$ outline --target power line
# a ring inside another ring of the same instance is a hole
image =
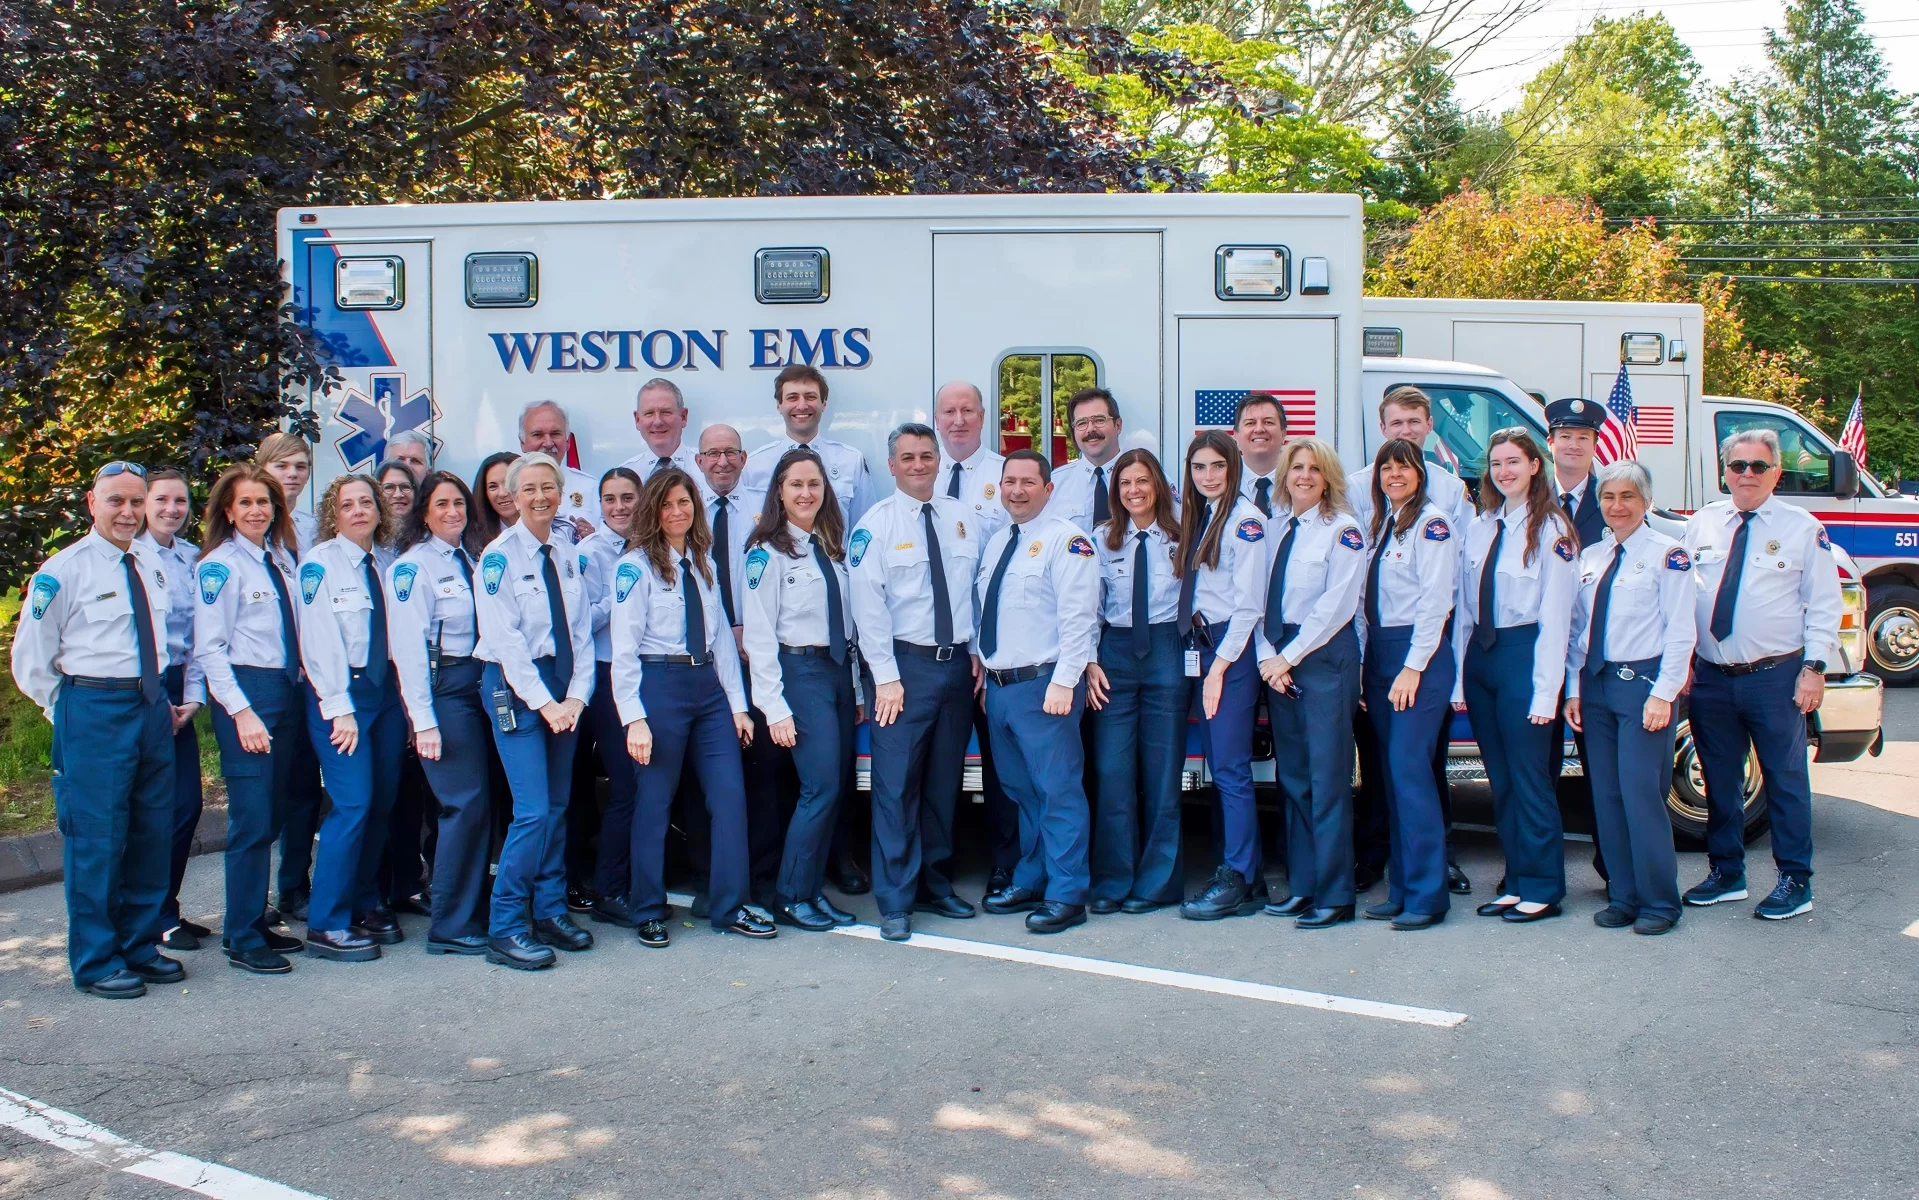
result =
[[[1723,278],[1738,282],[1752,282],[1781,284],[1894,285],[1919,284],[1919,277],[1855,277],[1833,276],[1781,276],[1715,273],[1688,273],[1687,279]]]
[[[1690,263],[1770,263],[1876,265],[1899,262],[1919,262],[1919,256],[1891,256],[1874,258],[1856,257],[1775,257],[1756,255],[1725,257],[1711,257],[1688,255],[1679,255],[1680,261]]]
[[[1919,225],[1919,211],[1909,216],[1822,216],[1743,218],[1705,218],[1671,217],[1651,214],[1635,217],[1604,217],[1605,224],[1622,225],[1645,221],[1653,221],[1660,224],[1705,226],[1728,225],[1751,226],[1829,225],[1846,226],[1876,224],[1898,224]]]

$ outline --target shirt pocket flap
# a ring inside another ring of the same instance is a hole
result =
[[[542,595],[545,591],[542,582],[537,576],[527,575],[514,580],[512,587],[513,595],[520,596]]]
[[[86,621],[90,623],[111,621],[130,616],[132,611],[130,599],[124,590],[117,589],[113,592],[97,596],[82,605],[82,612]]]

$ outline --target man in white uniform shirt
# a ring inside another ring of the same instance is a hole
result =
[[[810,365],[792,365],[781,370],[774,380],[776,405],[785,425],[784,435],[755,451],[743,478],[746,485],[764,492],[782,454],[797,446],[808,445],[820,455],[830,483],[839,502],[846,530],[854,529],[874,498],[872,480],[862,453],[848,444],[819,437],[830,392],[824,376]]]
[[[664,465],[671,464],[693,476],[696,481],[701,477],[693,449],[685,444],[684,435],[688,425],[689,415],[681,389],[669,379],[655,377],[642,384],[637,395],[634,423],[644,442],[644,450],[620,464],[636,473],[643,483]]]
[[[1277,397],[1253,392],[1240,401],[1236,412],[1233,436],[1242,454],[1241,493],[1256,506],[1264,517],[1272,517],[1274,510],[1276,493],[1282,490],[1280,481],[1275,478],[1281,453],[1287,439],[1286,417]],[[1280,498],[1280,503],[1289,505],[1290,501]]]
[[[1053,470],[1053,494],[1048,506],[1050,513],[1076,525],[1087,535],[1110,516],[1110,466],[1120,452],[1120,435],[1123,424],[1112,392],[1100,387],[1088,387],[1073,394],[1066,404],[1066,415],[1071,435],[1080,457]]]
[[[550,455],[558,464],[565,464],[570,427],[566,411],[555,401],[543,400],[530,403],[521,413],[518,429],[521,453],[541,452]],[[564,475],[559,512],[555,519],[558,527],[572,529],[571,541],[576,543],[593,533],[601,519],[597,478],[582,470],[562,465]]]

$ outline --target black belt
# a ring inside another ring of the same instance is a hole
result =
[[[781,644],[779,648],[780,653],[801,657],[830,657],[831,651],[830,646],[797,646]]]
[[[985,668],[984,673],[988,679],[1001,686],[1025,682],[1052,675],[1057,665],[1056,661],[1036,665],[1006,669]]]
[[[473,656],[443,655],[437,660],[441,669],[452,668],[464,668],[477,661]]]
[[[1656,682],[1656,670],[1662,660],[1658,657],[1640,660],[1628,661],[1609,661],[1593,666],[1589,665],[1586,673],[1596,675],[1611,673],[1622,681],[1628,682],[1641,678],[1647,678]]]
[[[64,680],[70,685],[90,689],[118,691],[140,691],[141,681],[138,677],[123,678],[94,677],[67,675]]]
[[[931,659],[941,662],[950,661],[958,655],[964,655],[967,651],[967,642],[960,642],[947,646],[928,646],[895,639],[893,645],[895,654]]]
[[[1803,652],[1795,651],[1737,664],[1721,664],[1711,662],[1695,654],[1695,663],[1727,676],[1743,676],[1771,669],[1803,657]]]
[[[638,659],[644,663],[683,665],[696,666],[707,665],[711,660],[707,658],[700,658],[687,654],[651,655],[641,654]]]

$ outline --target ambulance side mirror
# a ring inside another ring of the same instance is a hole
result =
[[[1859,473],[1856,461],[1851,453],[1843,450],[1835,452],[1833,468],[1833,495],[1838,498],[1853,498],[1858,494],[1860,486]]]

